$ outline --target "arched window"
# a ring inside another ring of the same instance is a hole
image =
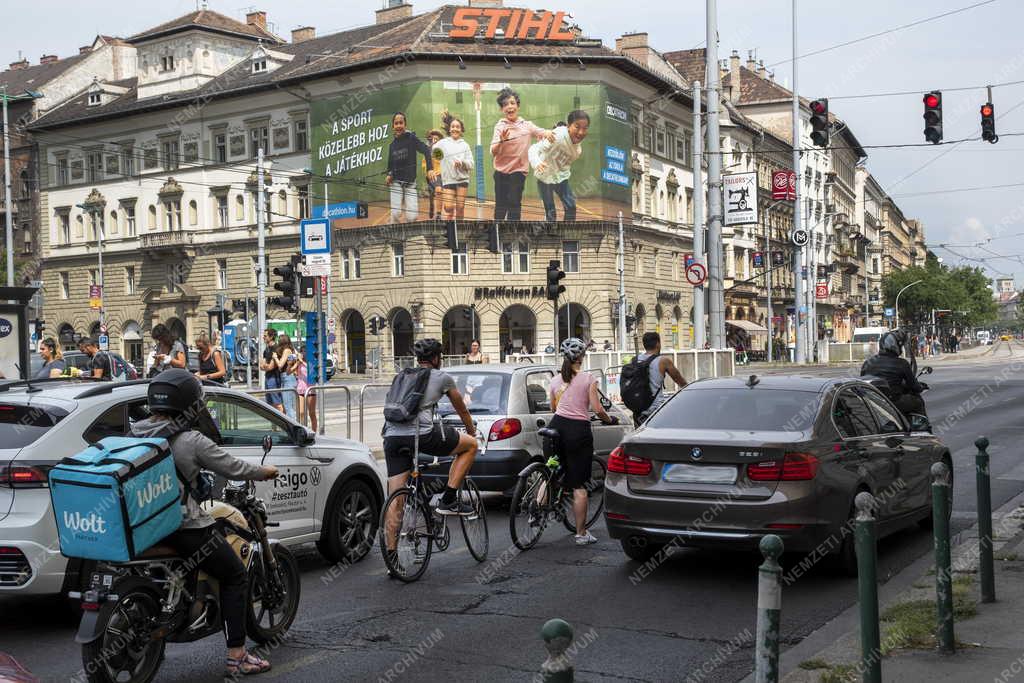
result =
[[[198,208],[197,203],[194,199],[189,202],[189,224],[192,226],[198,226]]]
[[[119,219],[117,211],[110,211],[109,232],[110,234],[115,235],[119,233]]]
[[[157,221],[157,210],[155,205],[149,205],[148,210],[147,226],[149,230],[155,230]]]

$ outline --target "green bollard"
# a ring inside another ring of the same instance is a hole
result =
[[[974,442],[978,450],[976,457],[976,481],[979,536],[979,565],[981,600],[984,604],[995,602],[994,567],[992,532],[991,492],[988,447],[990,442],[986,437],[981,437]]]
[[[954,654],[955,650],[951,557],[949,529],[949,509],[950,503],[949,470],[945,463],[937,462],[931,466],[933,506],[933,520],[937,605],[937,635],[939,651],[944,654]]]
[[[873,495],[863,490],[855,498],[856,515],[855,520],[855,546],[858,570],[858,601],[860,609],[861,657],[862,683],[882,683],[877,575],[876,521],[873,513],[877,504]]]
[[[783,542],[777,535],[769,534],[761,539],[759,546],[765,559],[759,570],[756,632],[755,677],[756,683],[777,683],[779,679],[779,662],[781,603],[781,583],[782,569],[777,560],[783,552]]]
[[[543,683],[574,683],[574,668],[569,658],[564,654],[574,640],[574,629],[564,620],[555,618],[546,622],[540,631],[548,652],[548,656],[541,669]]]

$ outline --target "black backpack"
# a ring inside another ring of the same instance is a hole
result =
[[[620,376],[620,394],[624,405],[638,415],[651,406],[655,397],[651,390],[649,368],[658,355],[653,355],[641,361],[635,356],[632,361],[623,367]]]
[[[386,397],[383,414],[387,421],[393,423],[407,423],[413,421],[419,415],[419,407],[425,393],[430,375],[430,368],[404,368],[393,380]]]

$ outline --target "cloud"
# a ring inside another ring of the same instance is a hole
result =
[[[965,219],[963,223],[955,226],[949,230],[949,238],[951,243],[962,244],[973,244],[985,242],[992,237],[988,230],[981,219],[972,216]]]

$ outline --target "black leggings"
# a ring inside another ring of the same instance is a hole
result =
[[[198,529],[179,529],[162,542],[173,548],[179,555],[219,581],[221,610],[227,638],[227,648],[244,647],[246,640],[246,601],[248,589],[248,579],[244,565],[218,530],[211,526]]]
[[[564,470],[563,483],[566,488],[582,489],[592,477],[592,463],[594,455],[594,446],[592,428],[589,420],[570,419],[556,414],[550,422],[550,428],[557,430],[560,438],[557,447],[561,463]]]

